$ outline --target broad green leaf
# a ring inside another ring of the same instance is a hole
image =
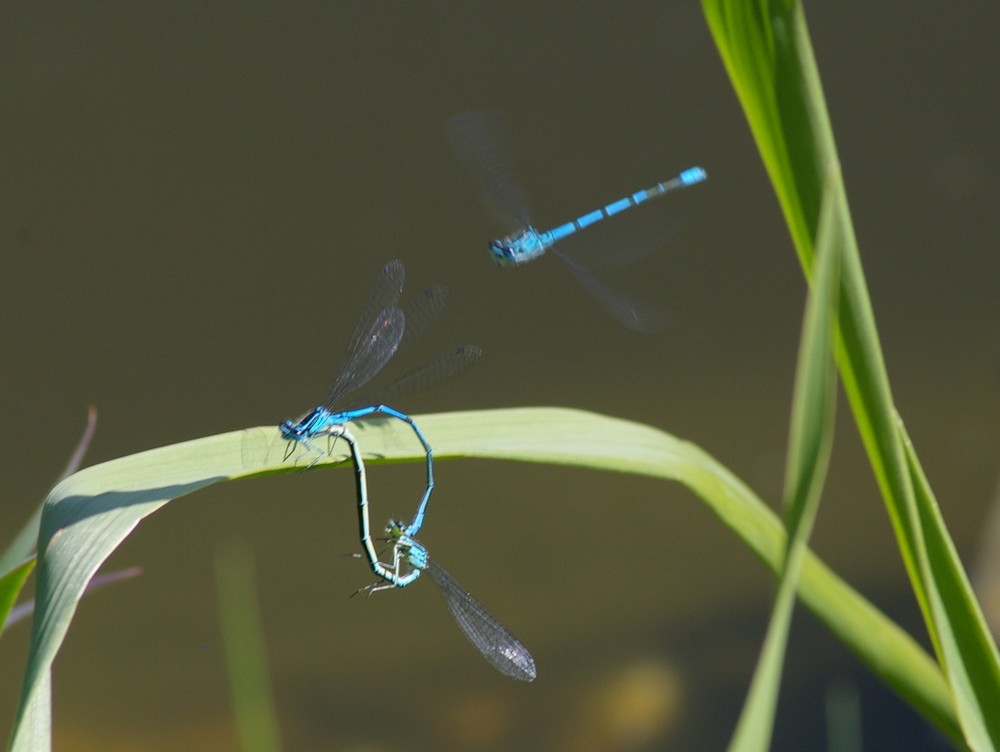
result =
[[[219,481],[297,470],[293,458],[285,461],[286,445],[275,427],[226,433],[152,450],[86,468],[57,485],[45,502],[39,540],[41,554],[37,582],[37,605],[28,664],[10,748],[18,752],[44,752],[50,748],[50,674],[52,662],[66,634],[85,585],[107,557],[143,518],[169,501]],[[777,573],[784,559],[785,535],[781,521],[749,488],[697,446],[645,425],[581,411],[553,408],[525,408],[415,416],[439,458],[476,457],[571,465],[644,475],[681,482],[692,490]],[[799,596],[884,679],[948,734],[955,732],[955,722],[939,670],[915,642],[808,552],[803,562]],[[422,460],[409,432],[397,427],[398,422],[373,420],[351,425],[366,455],[385,461]],[[322,458],[315,469],[345,461],[343,454]],[[669,524],[669,510],[664,510],[664,525]]]

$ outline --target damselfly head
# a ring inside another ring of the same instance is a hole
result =
[[[394,520],[390,519],[386,526],[385,531],[390,540],[397,540],[405,535],[405,525],[399,520]]]
[[[499,239],[495,239],[490,242],[488,248],[496,263],[502,267],[509,267],[518,266],[541,257],[552,244],[552,240],[549,233],[539,233],[533,226],[526,226],[516,232]]]
[[[301,429],[301,421],[305,416],[304,414],[301,418],[294,421],[290,420],[282,421],[279,425],[279,430],[282,436],[287,439],[293,439],[301,437],[303,433]]]
[[[512,242],[513,238],[509,236],[502,239],[495,239],[490,242],[488,247],[491,255],[498,265],[505,268],[516,266],[519,262],[518,254],[516,244]]]

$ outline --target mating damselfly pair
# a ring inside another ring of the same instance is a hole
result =
[[[284,421],[278,426],[282,436],[303,450],[297,459],[312,458],[313,465],[324,453],[315,441],[320,438],[345,439],[355,469],[360,538],[368,564],[381,581],[362,589],[369,593],[410,585],[426,572],[438,586],[454,618],[469,640],[496,669],[514,678],[531,682],[536,676],[535,662],[526,648],[443,568],[430,558],[425,547],[415,537],[421,528],[434,485],[433,450],[428,439],[410,416],[386,404],[401,396],[426,387],[464,371],[480,358],[479,348],[468,346],[457,347],[376,391],[355,399],[347,399],[376,376],[399,351],[407,346],[433,324],[445,307],[447,290],[440,286],[429,288],[407,309],[398,308],[405,275],[401,261],[387,263],[375,283],[323,402],[296,421]],[[708,175],[700,166],[686,169],[675,177],[629,195],[549,230],[539,231],[530,223],[525,201],[504,158],[496,113],[474,112],[452,118],[448,130],[459,157],[480,180],[492,203],[510,221],[509,234],[488,243],[489,252],[500,266],[520,266],[550,252],[564,262],[573,274],[610,314],[626,326],[643,332],[657,327],[658,312],[627,297],[593,274],[593,265],[561,247],[592,226],[660,196],[704,181]],[[392,519],[385,530],[390,561],[382,561],[372,536],[366,470],[359,444],[348,426],[351,421],[388,417],[406,423],[420,443],[425,455],[426,483],[412,520],[408,525]],[[649,251],[642,243],[601,250],[604,270],[623,265]]]
[[[439,564],[430,558],[425,547],[414,538],[421,527],[434,484],[432,447],[411,417],[385,404],[389,399],[420,389],[462,372],[478,360],[481,350],[472,346],[460,346],[359,399],[344,400],[375,377],[402,347],[413,341],[439,317],[445,306],[448,291],[440,286],[430,288],[405,312],[397,306],[403,288],[404,268],[400,261],[392,261],[383,268],[371,291],[342,360],[331,381],[324,402],[295,421],[287,420],[278,425],[282,436],[305,450],[297,459],[312,458],[313,465],[324,453],[315,440],[327,437],[346,441],[355,470],[361,544],[372,570],[382,581],[364,589],[370,594],[379,590],[410,585],[425,571],[437,585],[453,617],[470,641],[495,668],[513,678],[532,682],[536,675],[535,664],[528,650]],[[367,475],[362,453],[348,422],[379,417],[394,418],[408,425],[422,445],[426,456],[426,486],[409,526],[393,519],[386,528],[391,556],[389,563],[379,560],[370,527]]]

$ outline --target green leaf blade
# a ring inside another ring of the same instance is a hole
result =
[[[273,426],[218,435],[152,450],[85,469],[59,484],[46,501],[42,520],[40,572],[31,649],[11,749],[44,752],[50,748],[49,687],[51,666],[88,580],[121,541],[145,517],[172,499],[222,480],[301,470],[292,459],[284,460],[286,446]],[[785,536],[781,520],[743,483],[699,447],[649,426],[582,411],[554,408],[522,408],[415,416],[439,457],[477,457],[561,464],[639,474],[681,482],[702,499],[776,572],[784,558]],[[948,733],[955,727],[939,671],[917,644],[826,568],[812,553],[805,555],[799,592],[804,601],[878,673]],[[424,460],[410,432],[395,427],[396,421],[373,420],[352,424],[351,428],[372,463]],[[312,471],[345,462],[345,455],[338,453],[322,458]]]
[[[799,356],[792,413],[784,497],[787,514],[788,545],[781,573],[778,590],[764,644],[746,701],[729,748],[730,752],[766,752],[770,749],[785,654],[791,625],[795,596],[808,539],[813,526],[829,462],[834,426],[836,383],[834,355],[838,284],[842,237],[837,231],[841,205],[833,188],[833,181],[829,181],[817,245],[817,263],[813,289],[807,305]]]

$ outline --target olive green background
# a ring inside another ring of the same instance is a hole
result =
[[[0,10],[0,299],[2,303],[3,527],[11,536],[53,482],[83,427],[87,404],[100,409],[91,463],[207,434],[293,418],[318,401],[379,267],[393,257],[405,260],[410,291],[441,281],[453,290],[449,314],[401,369],[456,343],[478,344],[486,356],[471,374],[397,406],[411,413],[535,404],[579,407],[650,423],[702,445],[777,505],[804,284],[753,143],[695,3],[357,3],[211,4],[29,4]],[[468,460],[443,463],[421,540],[534,652],[540,678],[526,687],[494,673],[464,641],[430,583],[364,600],[347,596],[372,578],[365,566],[341,554],[357,550],[352,477],[342,469],[224,484],[177,502],[142,524],[104,569],[141,565],[145,574],[85,600],[54,669],[55,742],[59,750],[235,750],[213,587],[213,551],[235,537],[253,545],[278,713],[287,750],[718,749],[729,736],[755,660],[773,588],[770,574],[687,491],[660,482],[566,468]],[[1000,188],[997,11],[992,4],[883,6],[814,3],[806,5],[895,395],[963,556],[972,563],[996,484],[1000,372],[1000,262],[994,242]],[[478,106],[504,110],[536,223],[548,227],[699,163],[710,181],[642,210],[651,220],[677,223],[671,245],[616,278],[668,307],[674,323],[663,335],[634,335],[606,317],[553,258],[508,274],[491,264],[484,245],[497,231],[444,140],[447,117]],[[841,410],[834,461],[813,545],[837,570],[885,609],[921,633],[885,515],[846,410]],[[823,740],[824,698],[858,689],[869,747],[883,726],[933,745],[933,735],[878,689],[825,631],[804,614],[797,618],[775,743],[782,749],[817,749]],[[372,467],[373,518],[410,514],[421,487],[420,465]],[[21,624],[0,643],[0,717],[9,729],[29,629]]]

